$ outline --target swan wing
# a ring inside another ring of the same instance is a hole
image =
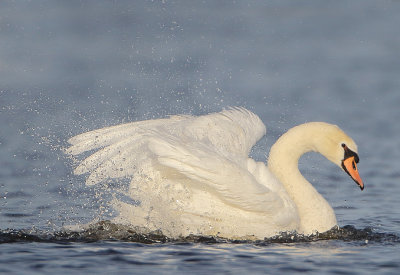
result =
[[[234,155],[248,158],[250,151],[257,141],[266,134],[266,127],[258,116],[244,108],[231,108],[220,112],[198,117],[194,119],[186,125],[183,132],[185,136],[190,137],[211,145],[215,151],[223,155]]]
[[[123,124],[90,131],[76,136],[67,141],[72,145],[64,151],[70,155],[78,155],[92,150],[92,154],[82,160],[74,170],[74,174],[79,175],[89,173],[89,176],[86,181],[86,185],[93,185],[112,178],[132,177],[139,172],[146,166],[150,166],[154,156],[147,148],[149,138],[156,136],[168,129],[172,129],[176,125],[190,118],[187,116],[173,116],[167,119],[162,119],[142,121]]]
[[[82,161],[74,171],[75,174],[89,173],[86,183],[90,185],[96,184],[111,178],[132,177],[138,174],[150,175],[161,171],[166,172],[170,175],[174,174],[187,179],[188,184],[196,188],[202,188],[217,195],[225,202],[248,211],[257,211],[270,212],[272,207],[280,206],[280,198],[266,186],[258,183],[246,166],[248,155],[252,147],[266,132],[265,126],[255,114],[243,108],[232,108],[221,112],[198,117],[188,116],[173,116],[169,118],[128,123],[96,130],[73,137],[68,141],[72,146],[65,151],[72,155],[77,155],[87,151],[97,150]]]
[[[172,174],[175,172],[179,173],[190,179],[189,183],[195,188],[203,189],[216,195],[223,201],[230,205],[247,211],[251,211],[269,213],[278,207],[282,206],[281,198],[267,187],[257,182],[256,178],[248,171],[246,165],[248,159],[233,160],[215,152],[212,147],[202,144],[191,144],[191,146],[185,146],[173,140],[157,139],[152,139],[149,144],[150,150],[154,152],[157,157],[157,161],[163,166],[173,170],[168,172]]]

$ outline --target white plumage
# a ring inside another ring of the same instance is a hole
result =
[[[230,238],[263,238],[285,231],[295,230],[308,233],[308,229],[303,228],[298,208],[289,190],[285,189],[284,179],[279,181],[264,163],[256,162],[247,156],[254,145],[266,132],[266,128],[258,116],[243,108],[232,108],[220,112],[197,117],[185,115],[154,120],[134,122],[105,128],[81,134],[72,138],[68,141],[72,146],[66,150],[68,154],[76,155],[92,150],[98,150],[82,161],[74,170],[75,174],[89,173],[86,183],[92,185],[114,178],[128,177],[132,179],[130,186],[129,195],[140,202],[139,206],[116,201],[114,202],[120,213],[117,221],[151,229],[161,229],[163,233],[172,237],[194,234],[217,235]],[[328,227],[337,223],[335,217],[333,221],[328,221]]]

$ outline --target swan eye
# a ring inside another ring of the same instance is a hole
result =
[[[344,159],[342,160],[345,160],[349,158],[350,157],[354,157],[355,164],[359,162],[359,158],[357,154],[357,153],[354,152],[348,148],[346,144],[343,143],[342,146],[344,149]]]

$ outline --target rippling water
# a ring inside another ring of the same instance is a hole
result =
[[[46,232],[19,230],[6,230],[0,233],[0,242],[9,252],[0,261],[5,264],[20,263],[18,267],[5,268],[1,271],[48,270],[62,272],[66,269],[89,270],[93,272],[105,272],[104,262],[107,264],[106,272],[142,272],[158,270],[165,272],[191,272],[195,271],[212,272],[267,272],[271,269],[275,272],[292,272],[296,271],[321,273],[326,272],[336,273],[341,272],[349,273],[349,268],[355,264],[359,264],[354,273],[374,272],[399,268],[399,264],[385,247],[399,245],[400,239],[396,234],[378,233],[371,228],[360,230],[350,226],[333,229],[325,233],[311,236],[301,236],[294,234],[286,234],[268,239],[256,241],[236,241],[204,236],[191,236],[175,240],[169,239],[158,232],[146,234],[138,234],[132,229],[105,221],[91,225],[88,229],[78,231]],[[364,257],[370,254],[369,249],[382,254],[364,263]],[[56,250],[49,258],[49,250]]]
[[[399,238],[400,234],[399,188],[400,108],[400,29],[400,4],[396,1],[306,1],[293,3],[288,1],[195,1],[97,1],[93,3],[77,1],[1,1],[0,7],[0,200],[0,272],[21,274],[78,272],[83,273],[182,273],[193,272],[268,273],[289,272],[365,274],[398,274],[400,270]],[[90,187],[84,186],[84,177],[71,175],[75,163],[61,152],[68,138],[81,132],[124,122],[163,117],[169,114],[188,113],[198,115],[219,110],[228,106],[243,106],[257,113],[268,127],[267,136],[251,152],[256,160],[265,160],[270,145],[288,128],[307,121],[324,121],[337,124],[354,138],[359,146],[360,160],[359,169],[366,186],[363,192],[340,170],[318,155],[310,154],[301,159],[301,170],[334,207],[340,227],[328,233],[309,237],[287,234],[272,239],[244,242],[201,236],[170,240],[158,232],[142,232],[108,222],[116,214],[108,204],[114,195],[113,188],[127,183],[114,181],[108,185]]]

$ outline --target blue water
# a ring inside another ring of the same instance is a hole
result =
[[[0,272],[20,274],[49,273],[188,273],[275,273],[288,272],[363,274],[398,274],[400,270],[400,215],[399,204],[400,178],[400,123],[400,1],[170,1],[0,1],[0,213]],[[366,186],[363,192],[339,169],[318,155],[310,154],[301,159],[301,170],[334,207],[342,231],[332,235],[307,239],[289,236],[279,240],[240,243],[228,240],[202,238],[167,240],[161,236],[136,236],[128,230],[110,225],[105,231],[101,224],[116,215],[107,203],[110,197],[106,187],[86,187],[84,177],[71,174],[75,163],[62,153],[68,138],[85,131],[125,122],[156,118],[179,113],[199,115],[219,110],[228,106],[243,106],[258,114],[267,126],[267,136],[251,152],[256,160],[265,160],[271,144],[290,127],[308,121],[324,121],[337,124],[357,141],[360,158],[359,170]],[[64,231],[67,225],[85,224],[94,220],[99,222],[99,227],[82,233]]]

